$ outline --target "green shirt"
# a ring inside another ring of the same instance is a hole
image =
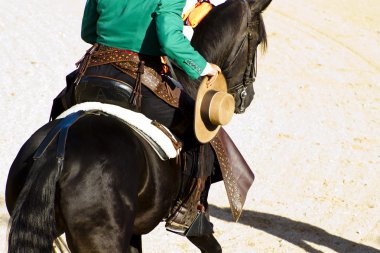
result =
[[[190,44],[189,40],[183,35],[183,22],[181,17],[182,11],[186,3],[186,0],[87,0],[82,23],[82,30],[81,35],[83,40],[91,44],[97,42],[104,45],[129,50],[143,54],[157,56],[166,55],[173,60],[193,79],[198,78],[205,67],[207,62]]]

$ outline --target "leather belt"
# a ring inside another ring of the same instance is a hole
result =
[[[131,51],[110,47],[101,44],[91,55],[88,63],[88,67],[97,66],[107,64],[111,64],[121,71],[135,79],[137,78],[137,73],[140,61],[145,61],[144,74],[141,75],[141,82],[148,88],[164,101],[173,106],[179,108],[179,98],[181,91],[179,88],[171,87],[163,78],[160,74],[162,67],[159,56],[156,57],[139,54]]]

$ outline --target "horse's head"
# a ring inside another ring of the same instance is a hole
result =
[[[192,45],[210,62],[218,64],[222,69],[227,81],[229,92],[235,97],[235,113],[243,113],[253,100],[254,94],[253,83],[256,77],[256,56],[258,44],[261,44],[264,51],[266,47],[266,33],[264,24],[261,13],[269,5],[272,0],[227,0],[225,3],[218,6],[211,11],[195,30],[192,40]]]

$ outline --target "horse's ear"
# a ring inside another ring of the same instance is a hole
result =
[[[256,0],[252,3],[251,8],[251,10],[252,14],[255,14],[263,12],[268,6],[271,2],[273,0]]]

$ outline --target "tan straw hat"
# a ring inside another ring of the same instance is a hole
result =
[[[220,73],[216,78],[210,79],[209,77],[205,77],[202,81],[198,90],[195,107],[195,115],[194,124],[195,134],[199,142],[206,143],[210,141],[217,133],[221,125],[226,125],[231,119],[234,113],[235,103],[233,96],[227,92],[227,84],[223,74]]]

